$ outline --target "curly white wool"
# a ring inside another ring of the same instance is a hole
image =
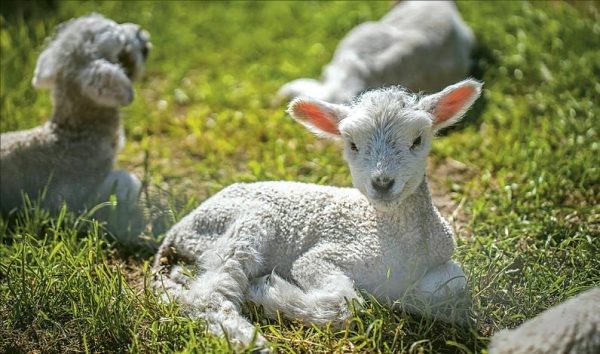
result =
[[[428,312],[428,307],[454,299],[465,288],[466,278],[460,266],[451,260],[454,248],[453,235],[450,227],[434,206],[424,177],[426,161],[434,132],[458,120],[481,93],[481,83],[468,79],[434,95],[419,97],[397,87],[368,92],[350,106],[332,104],[310,98],[299,98],[290,104],[289,113],[298,121],[323,135],[345,140],[345,157],[349,164],[355,188],[342,188],[293,182],[265,182],[231,185],[207,200],[170,230],[156,257],[154,287],[164,291],[166,298],[181,302],[189,314],[206,320],[211,332],[228,336],[236,345],[247,346],[255,338],[260,346],[266,342],[240,313],[242,302],[249,301],[262,306],[267,316],[275,317],[277,313],[309,324],[343,326],[351,316],[349,302],[361,303],[356,290],[364,290],[388,305],[399,304],[414,312]],[[183,264],[197,265],[196,275],[190,277]],[[449,318],[445,314],[433,312],[434,316]]]

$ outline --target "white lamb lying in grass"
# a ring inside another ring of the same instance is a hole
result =
[[[352,316],[348,302],[358,298],[355,291],[363,290],[390,306],[398,299],[417,312],[427,312],[423,306],[449,301],[464,289],[467,280],[460,266],[451,260],[454,248],[452,230],[432,202],[425,177],[427,157],[433,136],[437,131],[459,120],[480,94],[481,83],[468,79],[433,95],[419,97],[396,86],[365,93],[351,106],[332,104],[310,98],[299,98],[290,103],[289,114],[318,134],[343,140],[345,157],[350,167],[355,188],[342,188],[292,182],[266,182],[231,185],[209,199],[184,218],[170,230],[156,257],[154,286],[166,291],[170,298],[180,302],[191,316],[205,319],[211,332],[228,336],[235,343],[243,346],[252,342],[256,330],[240,313],[240,304],[246,300],[262,306],[267,316],[275,317],[277,312],[305,323],[343,325]],[[191,280],[180,262],[198,265],[197,273]],[[258,334],[257,343],[263,345],[265,340]]]
[[[492,337],[488,352],[492,354],[553,354],[557,353],[568,354],[595,354],[600,353],[600,288],[593,288],[543,312],[539,315],[529,320],[514,330],[504,330],[497,333]]]
[[[470,64],[469,56],[474,44],[474,34],[461,18],[454,3],[450,1],[402,1],[397,4],[380,21],[363,23],[350,31],[338,46],[331,62],[324,68],[321,80],[299,79],[286,84],[278,92],[278,97],[287,98],[299,96],[308,96],[334,103],[348,103],[363,90],[393,85],[401,85],[413,91],[434,92],[467,77]]]
[[[118,108],[132,102],[134,95],[131,79],[136,79],[141,76],[149,49],[148,34],[135,24],[128,23],[120,24],[96,14],[65,22],[59,27],[54,38],[39,57],[32,82],[35,87],[51,90],[54,106],[52,117],[44,125],[28,130],[2,134],[0,138],[0,209],[4,215],[22,207],[22,192],[34,199],[39,198],[43,190],[47,189],[41,205],[56,212],[65,202],[71,210],[79,210],[107,199],[114,192],[124,211],[135,207],[141,184],[135,176],[124,171],[114,171],[112,166],[124,140]]]

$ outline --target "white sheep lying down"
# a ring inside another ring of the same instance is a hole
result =
[[[123,143],[123,135],[119,113],[119,107],[127,105],[133,100],[134,94],[131,80],[141,76],[149,49],[148,34],[137,25],[129,23],[118,24],[97,14],[93,14],[66,22],[59,27],[55,36],[39,57],[32,82],[35,87],[51,90],[54,107],[50,120],[43,125],[29,130],[6,133],[0,136],[0,209],[5,215],[22,207],[22,193],[36,200],[46,188],[43,206],[56,212],[65,202],[71,210],[79,210],[86,206],[93,206],[99,201],[106,200],[111,193],[115,193],[120,203],[131,207],[135,205],[141,184],[135,176],[124,171],[113,171],[113,165],[117,154]]]
[[[600,288],[596,287],[580,294],[566,301],[547,310],[513,330],[503,330],[493,335],[488,351],[491,354],[595,354],[600,353]]]
[[[324,67],[321,80],[303,78],[295,80],[281,87],[278,93],[278,97],[287,98],[299,96],[308,96],[334,103],[347,103],[364,90],[392,85],[401,85],[413,91],[435,92],[453,83],[466,78],[470,65],[469,57],[475,42],[473,32],[462,20],[453,1],[400,1],[381,20],[363,23],[353,29],[341,40],[330,63]]]
[[[425,178],[426,160],[434,133],[460,119],[480,94],[481,84],[471,79],[449,87],[437,94],[421,97],[396,87],[367,92],[350,106],[332,104],[310,98],[298,98],[290,104],[289,113],[297,120],[319,134],[343,140],[345,157],[350,167],[355,188],[342,188],[292,182],[265,182],[231,185],[207,200],[171,229],[156,256],[154,286],[166,292],[168,298],[181,302],[189,315],[205,319],[211,332],[228,336],[236,344],[244,346],[252,342],[256,330],[240,313],[240,304],[246,301],[263,306],[266,315],[274,317],[278,311],[285,316],[309,324],[343,326],[351,316],[349,302],[360,301],[355,290],[362,290],[390,305],[408,293],[415,294],[414,311],[422,311],[421,302],[444,302],[464,290],[466,279],[460,266],[451,260],[454,244],[451,228],[433,205]],[[191,277],[183,264],[197,265],[197,274]],[[259,334],[256,339],[258,344],[266,344]]]

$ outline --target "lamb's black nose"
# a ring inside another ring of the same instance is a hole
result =
[[[385,177],[374,177],[376,178],[372,178],[371,182],[374,189],[378,192],[383,194],[389,192],[390,190],[393,186],[395,182],[395,180],[391,178]]]

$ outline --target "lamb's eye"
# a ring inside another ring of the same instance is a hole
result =
[[[416,149],[417,148],[421,145],[421,142],[422,140],[420,135],[419,137],[415,139],[411,147],[409,148],[412,150]]]
[[[351,150],[355,151],[356,152],[360,151],[359,150],[355,143],[354,142],[350,142],[350,146]]]

